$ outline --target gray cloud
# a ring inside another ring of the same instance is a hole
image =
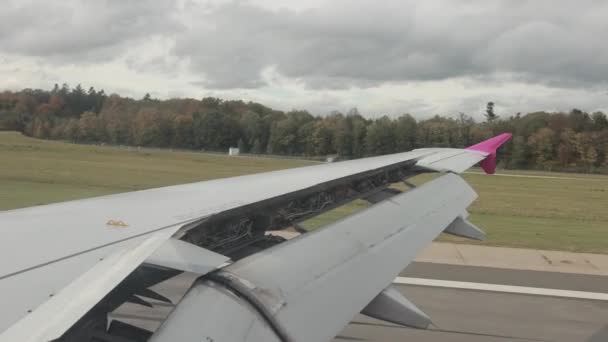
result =
[[[376,1],[339,0],[329,2],[321,8],[299,11],[261,9],[245,2],[232,2],[210,9],[206,6],[187,32],[179,36],[174,53],[190,59],[193,68],[205,75],[208,86],[224,88],[262,86],[264,82],[259,73],[266,67],[272,66],[283,75],[303,80],[313,87],[367,86],[387,81],[437,80],[460,76],[474,76],[509,72],[534,82],[565,85],[604,82],[608,77],[608,67],[605,61],[608,56],[608,46],[602,42],[608,29],[608,5],[599,1],[570,2],[566,1],[384,1],[380,7]],[[197,12],[196,6],[190,11]]]
[[[429,0],[425,1],[405,0],[318,0],[309,6],[292,6],[281,0],[265,0],[263,7],[250,0],[67,0],[63,1],[5,0],[0,16],[0,70],[7,84],[27,87],[58,79],[129,90],[133,94],[187,94],[197,97],[210,92],[225,96],[258,100],[283,109],[308,108],[318,113],[358,106],[367,113],[396,114],[408,111],[425,115],[456,112],[481,113],[485,102],[493,100],[504,114],[535,109],[568,109],[573,106],[591,110],[606,108],[606,87],[608,83],[608,46],[604,42],[608,27],[608,2],[597,0],[570,1],[566,0]]]
[[[188,60],[192,73],[201,77],[198,83],[211,88],[256,88],[266,85],[261,71],[271,67],[284,76],[304,82],[311,88],[373,87],[384,82],[439,80],[455,77],[491,77],[495,73],[515,75],[526,82],[563,86],[585,86],[604,85],[608,75],[608,46],[603,41],[608,30],[608,4],[604,1],[526,1],[514,0],[474,1],[445,1],[386,0],[381,3],[369,0],[332,0],[312,9],[300,10],[262,8],[247,1],[178,2],[170,0],[146,1],[129,0],[81,1],[8,1],[0,13],[0,52],[44,57],[73,63],[108,60],[134,50],[137,54],[129,56],[128,64],[135,69],[173,70],[178,60]],[[139,51],[138,43],[159,39],[172,42],[171,58],[163,54],[149,56],[146,50]]]
[[[0,12],[0,52],[51,58],[80,62],[87,62],[89,58],[95,60],[110,57],[115,57],[129,47],[129,44],[138,39],[148,39],[156,35],[166,35],[174,32],[181,26],[177,20],[177,8],[172,0],[147,1],[125,0],[79,1],[75,0],[57,1],[8,1]]]

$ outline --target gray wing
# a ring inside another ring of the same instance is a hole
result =
[[[341,162],[127,193],[29,208],[0,212],[0,252],[0,294],[3,306],[0,310],[0,341],[46,341],[92,325],[91,320],[102,326],[105,315],[126,301],[142,301],[138,296],[150,293],[147,288],[182,271],[196,272],[202,275],[226,265],[230,258],[237,260],[281,242],[264,234],[267,230],[282,229],[358,198],[386,199],[396,193],[387,190],[390,184],[423,172],[453,169],[457,172],[486,158],[490,153],[473,150],[441,149],[424,149],[398,154]]]
[[[459,176],[448,174],[418,188],[399,195],[320,230],[299,237],[241,260],[219,271],[200,278],[154,336],[151,341],[322,341],[331,340],[361,310],[372,316],[415,327],[425,327],[431,321],[411,303],[390,288],[391,281],[417,254],[443,230],[456,221],[463,221],[461,215],[477,195]]]

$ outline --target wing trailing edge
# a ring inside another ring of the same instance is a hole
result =
[[[206,338],[225,341],[327,341],[337,335],[348,322],[372,302],[371,312],[379,316],[378,310],[385,309],[383,317],[399,322],[398,313],[409,313],[401,321],[412,326],[424,327],[428,317],[408,301],[389,289],[378,297],[392,282],[402,269],[410,263],[420,251],[459,216],[476,197],[475,192],[456,174],[447,174],[407,192],[393,196],[390,201],[385,201],[321,229],[305,234],[250,256],[200,278],[152,337],[151,341],[200,341]],[[374,304],[374,298],[381,298]]]
[[[179,225],[170,228],[143,236],[129,241],[107,254],[101,248],[98,254],[93,255],[95,260],[88,270],[39,306],[29,311],[27,315],[11,326],[0,335],[0,342],[27,342],[50,341],[58,338],[92,307],[126,277],[150,255],[179,229]],[[43,269],[42,276],[53,277],[53,268]],[[69,258],[66,262],[73,261]],[[77,301],[73,298],[77,296]]]
[[[230,258],[181,240],[171,238],[159,247],[151,256],[146,259],[146,263],[152,264],[177,270],[199,274],[205,274],[222,266],[230,262]]]

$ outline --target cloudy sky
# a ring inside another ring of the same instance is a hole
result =
[[[461,111],[480,118],[486,102],[495,101],[497,113],[505,116],[538,110],[568,110],[574,107],[589,111],[608,110],[608,1],[578,1],[462,0],[458,1],[356,0],[182,0],[48,1],[4,0],[0,14],[0,88],[15,89],[26,87],[50,89],[54,83],[82,84],[138,98],[148,92],[158,98],[216,96],[224,98],[258,101],[279,109],[303,108],[319,114],[356,107],[367,116],[392,115],[408,112],[420,118],[435,114],[454,115]]]

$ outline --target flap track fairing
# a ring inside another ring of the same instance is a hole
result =
[[[396,289],[392,284],[377,295],[360,313],[370,317],[414,328],[425,329],[432,323],[430,318],[422,311],[411,302]]]

